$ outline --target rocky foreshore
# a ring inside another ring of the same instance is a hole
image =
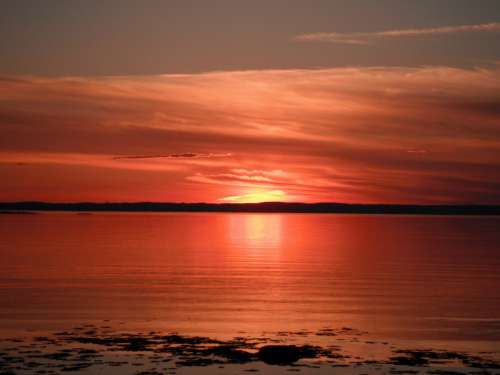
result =
[[[371,341],[364,338],[365,333],[348,327],[338,328],[325,328],[318,331],[277,332],[264,334],[256,337],[242,335],[229,340],[224,340],[201,336],[188,336],[173,332],[122,332],[107,326],[85,325],[49,335],[24,338],[5,338],[0,341],[0,375],[27,374],[44,374],[51,375],[69,372],[96,373],[112,373],[146,375],[192,373],[203,368],[203,373],[223,373],[248,372],[274,373],[278,371],[337,373],[369,374],[373,373],[390,374],[414,374],[421,373],[447,375],[474,374],[500,374],[499,352],[470,353],[432,349],[415,349],[399,348],[386,342]],[[321,338],[327,345],[317,345],[313,339]],[[358,350],[353,352],[351,345],[358,345]],[[366,350],[367,346],[376,347],[376,350]],[[384,353],[377,357],[368,353]]]

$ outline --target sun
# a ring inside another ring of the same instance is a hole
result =
[[[241,195],[229,196],[217,199],[220,201],[234,203],[254,203],[271,202],[282,201],[286,199],[286,193],[281,190],[269,190],[267,191],[257,191]]]

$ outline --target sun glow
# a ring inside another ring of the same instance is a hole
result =
[[[226,216],[228,223],[228,228],[226,232],[231,243],[231,248],[235,249],[242,248],[249,250],[275,249],[275,252],[266,252],[266,260],[275,256],[279,256],[282,242],[282,225],[283,215],[275,214],[243,214],[241,215],[230,215]]]
[[[217,199],[220,201],[234,203],[256,203],[277,201],[281,201],[285,200],[286,193],[281,190],[272,190],[268,191],[261,191],[249,193],[241,195],[229,196]]]

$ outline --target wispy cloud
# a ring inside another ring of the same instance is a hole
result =
[[[283,184],[291,185],[290,184],[293,178],[288,174],[280,170],[273,170],[269,171],[259,170],[249,170],[238,168],[233,168],[233,169],[219,173],[205,174],[199,172],[192,176],[187,177],[189,180],[204,183],[217,184],[229,186],[254,187],[267,188]]]
[[[245,195],[280,190],[287,194],[279,200],[369,202],[417,202],[422,203],[465,202],[485,203],[500,202],[500,134],[499,130],[500,86],[500,65],[481,69],[458,69],[447,67],[399,68],[392,67],[297,70],[270,70],[208,73],[177,76],[74,78],[28,78],[1,82],[0,90],[0,200],[111,200],[216,201],[224,196],[227,203]]]
[[[380,39],[391,38],[406,38],[422,36],[440,35],[477,32],[496,32],[500,31],[500,23],[494,23],[474,24],[470,25],[448,26],[428,28],[418,28],[380,31],[374,32],[361,32],[349,33],[327,32],[313,33],[298,35],[293,39],[301,42],[325,42],[343,44],[368,44]]]
[[[229,157],[233,154],[230,153],[176,153],[172,154],[148,155],[136,155],[118,156],[114,157],[115,160],[126,159],[157,159],[161,158],[174,159],[180,159],[203,158],[208,158]]]

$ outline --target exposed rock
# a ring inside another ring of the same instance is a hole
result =
[[[260,360],[268,364],[277,365],[287,365],[296,362],[302,358],[316,358],[322,352],[321,348],[310,346],[281,345],[267,345],[260,348],[257,355]]]

